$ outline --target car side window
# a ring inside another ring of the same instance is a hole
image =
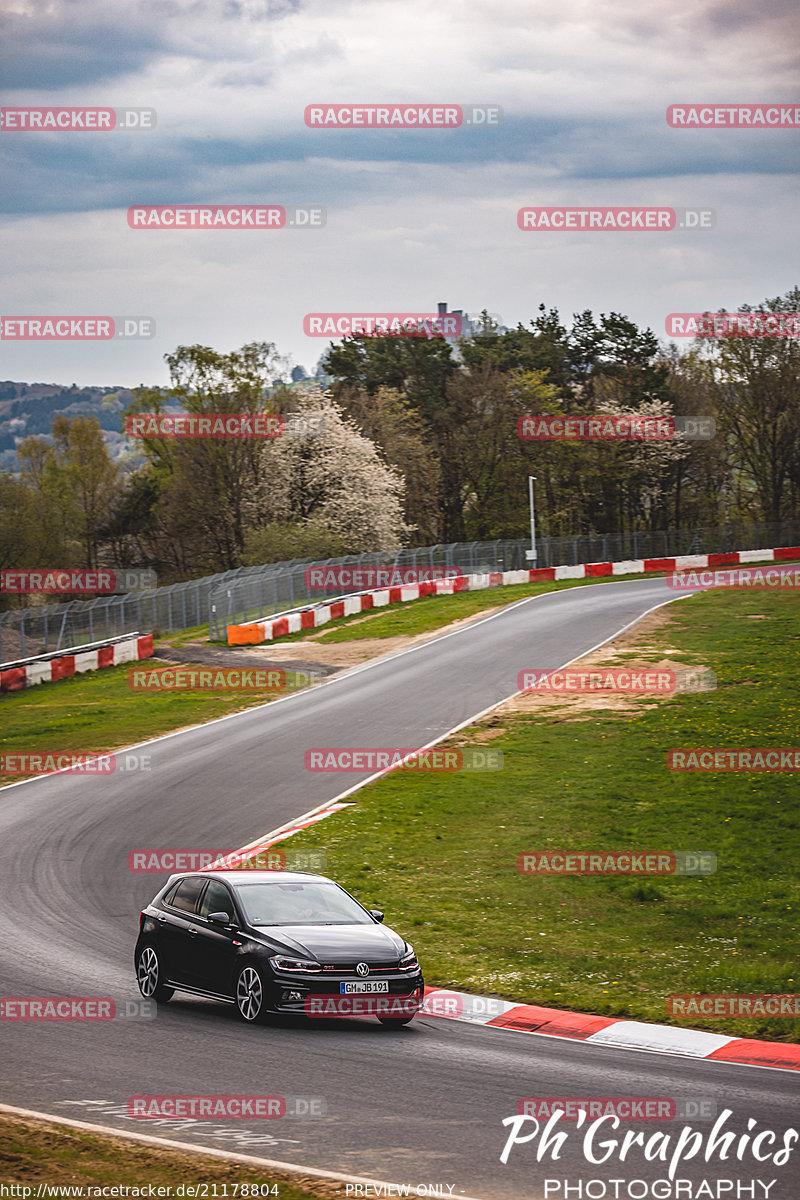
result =
[[[218,912],[227,912],[233,920],[235,916],[235,911],[229,891],[223,884],[215,880],[210,880],[207,887],[200,906],[199,915],[203,917],[208,917],[209,913]]]
[[[169,901],[172,907],[180,911],[191,913],[195,912],[197,901],[205,882],[203,877],[188,877],[181,882]]]

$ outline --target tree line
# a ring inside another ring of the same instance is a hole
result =
[[[318,419],[272,440],[145,438],[134,466],[110,459],[97,418],[57,416],[49,438],[29,437],[18,444],[19,474],[0,474],[0,561],[6,566],[148,566],[166,583],[245,565],[297,557],[321,558],[406,545],[526,537],[528,525],[527,476],[537,477],[537,527],[541,537],[694,528],[744,520],[779,521],[797,517],[800,498],[800,351],[797,338],[704,336],[682,346],[660,346],[656,335],[621,314],[576,313],[568,329],[557,310],[541,305],[530,323],[502,332],[486,314],[474,335],[453,344],[440,337],[349,337],[331,346],[323,362],[327,386],[275,387],[282,360],[271,342],[251,343],[227,354],[199,345],[179,347],[167,357],[170,387],[137,390],[126,413],[312,413]],[[641,414],[714,418],[717,436],[704,440],[584,442],[525,441],[517,435],[518,418],[530,414],[583,416]],[[796,289],[740,311],[799,312],[800,290]]]

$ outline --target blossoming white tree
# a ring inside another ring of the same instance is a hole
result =
[[[383,460],[375,443],[363,436],[326,392],[311,388],[291,391],[291,408],[300,415],[294,432],[290,423],[286,435],[265,446],[259,472],[264,506],[273,521],[299,522],[325,528],[352,553],[400,547],[407,530],[403,520],[403,477]],[[318,419],[304,423],[303,416],[312,414]]]

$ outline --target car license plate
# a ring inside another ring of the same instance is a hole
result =
[[[389,984],[388,980],[381,981],[375,980],[344,982],[340,984],[340,994],[365,994],[388,993],[389,989]]]

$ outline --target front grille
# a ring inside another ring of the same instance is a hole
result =
[[[322,969],[324,973],[356,978],[360,978],[356,972],[357,962],[350,964],[323,964]],[[401,972],[398,964],[390,964],[368,963],[369,969],[369,975],[390,975],[407,974],[408,972]],[[357,960],[361,962],[366,960]]]

